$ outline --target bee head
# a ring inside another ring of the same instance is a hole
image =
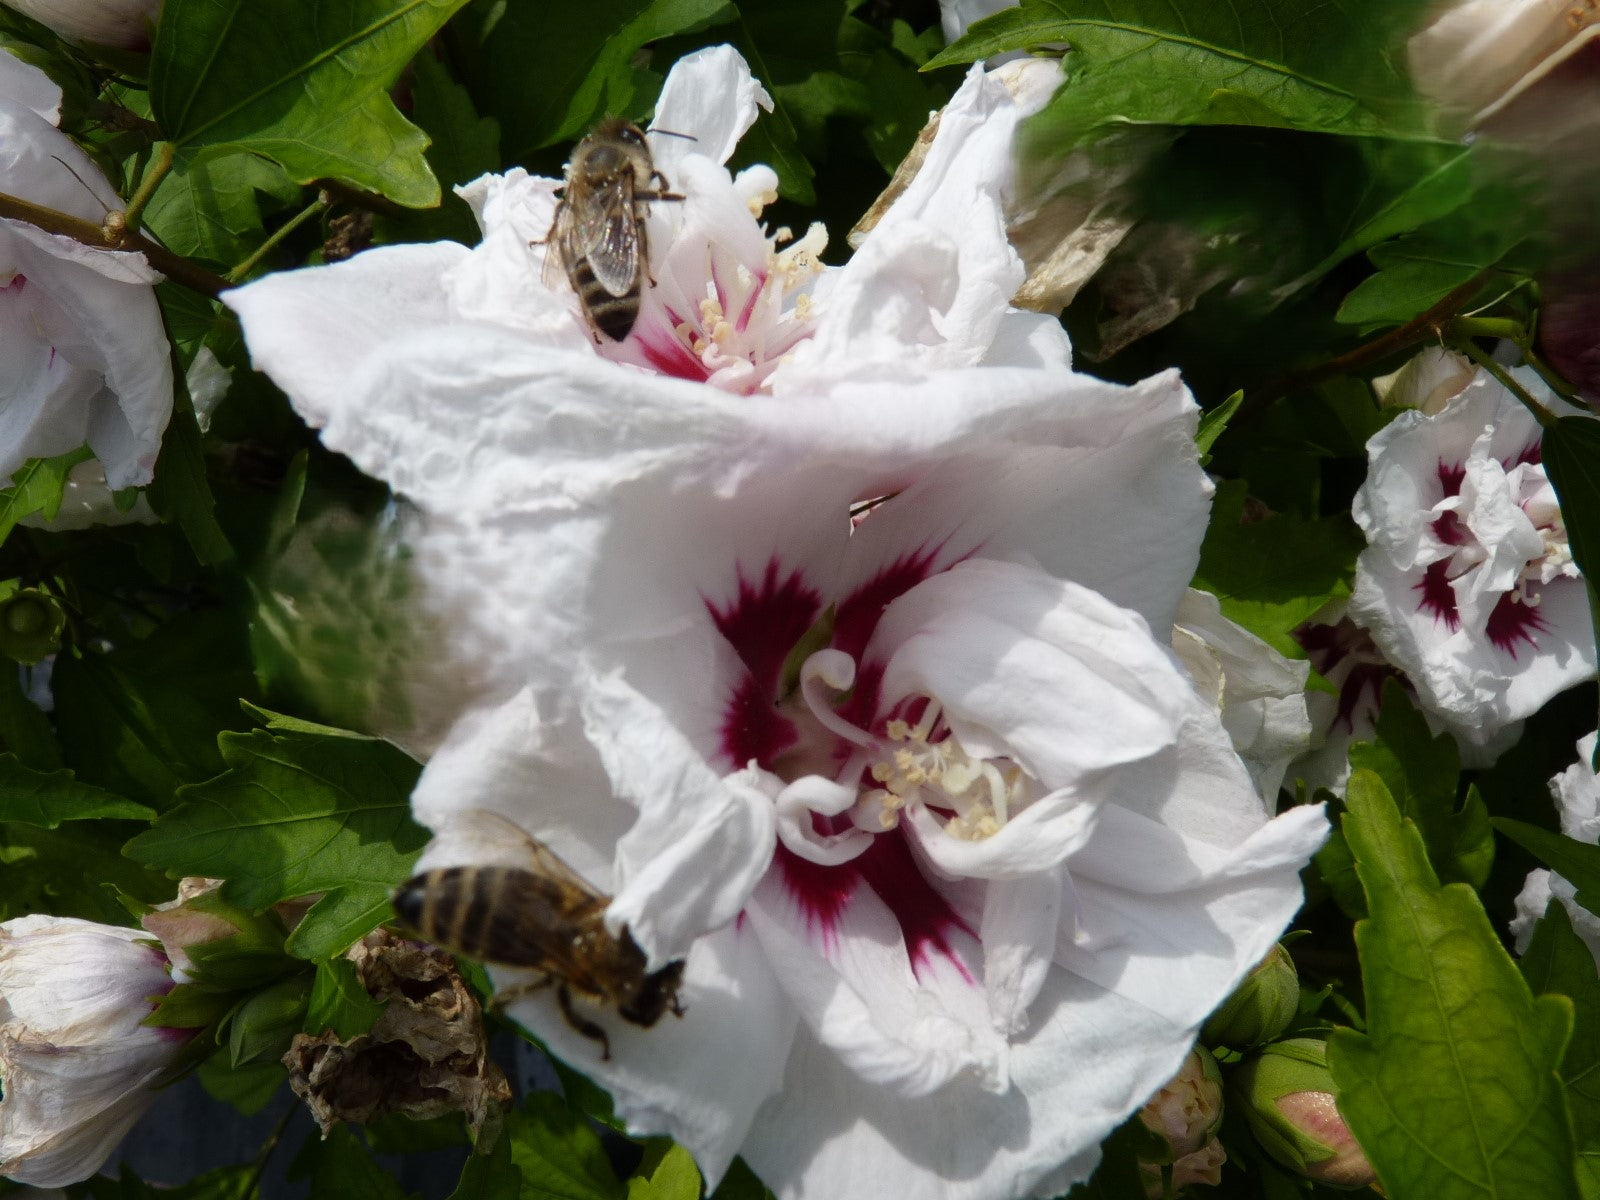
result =
[[[685,963],[679,959],[644,977],[637,988],[618,1006],[619,1015],[631,1022],[646,1028],[654,1025],[668,1010],[681,1015],[682,1009],[677,997]]]

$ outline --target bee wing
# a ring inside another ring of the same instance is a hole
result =
[[[622,296],[633,290],[639,277],[640,261],[640,243],[637,212],[634,201],[633,175],[629,170],[604,187],[578,217],[578,240],[595,278],[611,296]]]
[[[541,280],[547,288],[556,289],[564,278],[570,281],[571,266],[584,256],[578,237],[578,226],[572,206],[565,198],[558,203],[545,246],[545,257]]]

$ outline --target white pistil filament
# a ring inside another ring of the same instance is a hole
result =
[[[978,840],[995,835],[1028,800],[1029,779],[1019,767],[975,756],[965,749],[943,718],[942,705],[927,696],[915,725],[899,717],[888,721],[881,737],[846,721],[833,706],[838,695],[854,685],[855,661],[838,650],[826,649],[809,656],[801,670],[801,695],[812,716],[824,728],[857,748],[839,781],[860,777],[862,770],[879,786],[862,790],[848,814],[856,828],[873,834],[894,830],[906,805],[918,801],[927,809],[953,813],[945,822],[945,833],[963,840]]]
[[[815,222],[803,236],[783,250],[769,250],[764,270],[758,274],[741,262],[723,263],[720,275],[708,265],[702,292],[691,312],[683,315],[672,328],[675,335],[710,372],[710,381],[729,384],[742,391],[758,390],[772,370],[784,359],[797,343],[810,335],[815,307],[807,288],[824,268],[820,256],[828,241],[825,226]],[[733,371],[721,380],[718,373],[731,366]]]
[[[863,815],[870,815],[882,830],[894,828],[907,801],[918,798],[931,807],[955,811],[945,824],[947,834],[965,840],[980,840],[998,832],[1025,797],[1026,781],[1022,772],[1014,766],[1003,772],[994,762],[970,755],[947,727],[942,738],[935,739],[943,708],[929,697],[915,726],[899,718],[886,723],[889,755],[872,763],[867,772],[882,787],[866,792],[858,803]]]

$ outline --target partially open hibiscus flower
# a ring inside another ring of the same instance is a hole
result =
[[[755,88],[735,54],[722,48],[686,60],[670,76],[656,122],[697,139],[657,162],[686,201],[652,208],[655,288],[624,343],[596,341],[566,290],[541,284],[538,218],[513,231],[486,202],[483,247],[403,247],[256,284],[233,297],[255,357],[337,447],[420,507],[416,579],[449,636],[436,646],[477,689],[418,784],[413,808],[439,834],[421,865],[528,861],[495,812],[550,847],[612,901],[606,918],[660,965],[684,958],[683,1014],[641,1029],[580,1000],[580,1012],[606,1029],[612,1057],[566,1020],[550,988],[518,999],[511,1013],[608,1088],[631,1129],[672,1134],[714,1182],[739,1152],[780,1195],[1008,1197],[1059,1192],[1093,1169],[1100,1140],[1176,1072],[1203,1020],[1266,951],[1300,904],[1299,871],[1326,833],[1320,807],[1270,820],[1228,735],[1165,645],[1197,557],[1211,495],[1194,448],[1195,406],[1173,372],[1124,388],[1074,373],[1059,324],[1006,306],[1022,272],[1000,220],[1016,109],[1002,85],[976,71],[950,104],[922,171],[847,266],[823,270],[773,248],[752,214],[760,167],[731,180],[715,162],[732,144],[726,113],[754,113]],[[487,181],[474,194],[506,199],[515,182]]]
[[[1451,727],[1473,729],[1480,743],[1513,721],[1529,716],[1558,692],[1596,673],[1595,645],[1585,585],[1573,561],[1559,504],[1542,465],[1541,431],[1533,416],[1494,378],[1482,370],[1436,414],[1404,412],[1369,441],[1369,478],[1355,498],[1352,512],[1370,543],[1359,559],[1350,615],[1415,686],[1421,705]],[[1531,371],[1519,370],[1516,377],[1541,402],[1570,414]]]

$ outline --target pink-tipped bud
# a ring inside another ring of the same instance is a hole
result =
[[[1325,1042],[1314,1039],[1294,1039],[1271,1046],[1243,1064],[1230,1081],[1251,1127],[1262,1147],[1283,1166],[1306,1178],[1334,1187],[1354,1189],[1372,1185],[1377,1176],[1337,1108],[1337,1091],[1326,1063]]]

